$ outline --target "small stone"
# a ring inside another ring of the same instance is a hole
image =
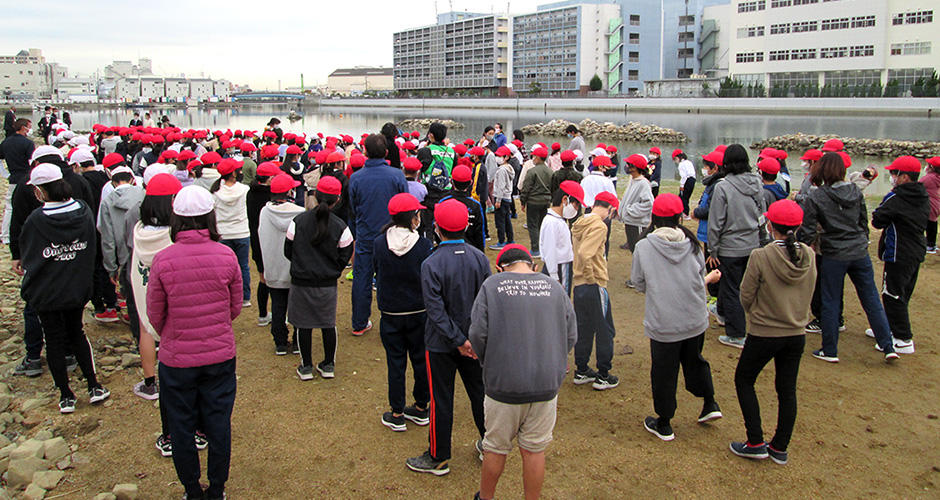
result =
[[[140,355],[129,353],[124,353],[121,357],[121,367],[124,368],[141,367],[141,360]]]
[[[8,394],[0,394],[0,411],[6,410],[10,405],[12,403],[13,399],[12,395]]]
[[[33,477],[33,484],[34,484],[46,490],[52,490],[56,488],[61,480],[65,477],[65,473],[56,469],[51,471],[44,471],[36,472]]]
[[[57,462],[71,453],[70,449],[64,438],[60,437],[56,437],[51,439],[44,441],[44,458],[53,462]]]
[[[46,441],[51,439],[55,436],[54,435],[51,430],[44,430],[37,432],[37,433],[34,437],[34,439],[42,441]]]
[[[2,449],[11,444],[12,442],[8,437],[2,434],[0,434],[0,449]]]
[[[116,498],[116,500],[136,500],[138,495],[138,488],[136,484],[128,483],[124,484],[119,484],[114,486],[112,493]]]
[[[107,399],[103,404],[103,407],[107,407],[105,408],[111,407],[114,403],[115,402],[111,399]]]
[[[56,464],[56,468],[59,470],[64,470],[68,469],[72,467],[72,462],[71,457],[67,456],[61,460]]]
[[[37,472],[49,469],[49,462],[35,457],[30,457],[22,459],[16,460],[11,460],[7,472],[7,485],[14,487],[20,487],[25,486],[31,483],[33,475]]]
[[[48,405],[52,401],[47,398],[32,398],[24,401],[21,407],[21,411],[24,413],[37,408]]]
[[[46,490],[35,484],[30,484],[26,489],[23,494],[21,498],[24,500],[42,500],[46,494]]]
[[[42,458],[44,454],[44,445],[43,441],[31,439],[24,442],[11,452],[10,456],[11,460],[16,460],[29,457]]]
[[[107,356],[99,358],[98,362],[101,365],[115,365],[121,363],[121,358],[116,356]]]
[[[13,450],[17,448],[17,444],[12,443],[2,448],[0,448],[0,458],[8,458]]]
[[[30,429],[35,427],[43,422],[43,418],[37,415],[31,415],[25,418],[21,422],[23,426]]]
[[[99,427],[99,423],[98,419],[91,415],[83,416],[77,427],[77,431],[78,435],[85,435],[93,431]]]
[[[0,413],[0,420],[2,420],[8,424],[14,422],[14,418],[12,413],[8,412],[2,412],[4,413]]]
[[[100,493],[94,497],[93,496],[93,500],[116,500],[116,496],[114,494],[105,492],[107,493]]]
[[[72,463],[75,465],[92,463],[91,462],[90,458],[86,455],[82,453],[77,452],[72,454]]]

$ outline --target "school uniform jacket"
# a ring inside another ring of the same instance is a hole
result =
[[[925,260],[926,242],[925,233],[930,211],[929,200],[924,184],[917,182],[909,182],[897,186],[885,196],[881,204],[872,212],[872,225],[882,231],[878,246],[878,257],[885,262],[893,262],[901,264],[919,264]]]
[[[473,303],[483,283],[491,274],[489,262],[484,253],[461,240],[443,241],[437,248],[423,263],[421,269],[422,292],[427,316],[425,332],[425,349],[430,352],[449,353],[465,343],[468,339]]]

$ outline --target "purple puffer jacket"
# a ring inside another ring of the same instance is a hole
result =
[[[171,367],[182,368],[211,365],[232,359],[236,354],[235,342],[232,321],[240,314],[242,306],[242,282],[239,264],[233,251],[220,243],[211,241],[207,230],[191,230],[178,233],[175,243],[157,253],[150,270],[147,292],[147,313],[152,325],[161,337],[159,362]]]

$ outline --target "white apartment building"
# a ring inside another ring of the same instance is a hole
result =
[[[227,101],[231,93],[231,83],[227,80],[197,79],[189,79],[181,77],[168,77],[147,76],[139,78],[135,77],[117,79],[114,85],[112,98],[127,102],[186,102],[191,100],[197,102],[214,100]]]
[[[98,98],[97,85],[97,80],[94,78],[62,78],[57,84],[55,94],[55,99],[59,101],[84,102],[97,102]]]
[[[12,56],[0,56],[0,91],[3,95],[18,98],[22,96],[34,99],[48,99],[52,98],[58,81],[68,76],[68,69],[55,63],[47,63],[40,49],[31,48],[27,50],[23,50]]]
[[[718,47],[714,53],[716,60],[721,61],[722,53],[727,59],[727,73],[742,83],[762,83],[769,91],[802,86],[856,88],[860,86],[886,86],[895,81],[903,93],[921,77],[928,77],[940,67],[940,17],[940,3],[935,0],[732,0],[730,6],[706,7],[702,24],[710,22],[722,32],[720,39],[727,40],[727,47]],[[714,76],[721,76],[719,62],[713,65]],[[712,43],[703,36],[699,41],[702,46]]]

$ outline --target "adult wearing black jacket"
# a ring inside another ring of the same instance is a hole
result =
[[[11,105],[9,109],[5,112],[4,125],[5,138],[11,137],[17,130],[14,126],[16,119],[16,110],[15,106]]]
[[[8,131],[6,138],[0,145],[0,159],[5,161],[9,174],[8,185],[2,224],[2,234],[0,238],[5,245],[9,243],[9,231],[12,212],[12,197],[17,183],[23,178],[27,176],[30,170],[30,160],[35,148],[34,142],[28,136],[31,122],[26,119],[18,119],[11,126],[16,132],[12,134]]]
[[[401,168],[401,159],[398,145],[395,141],[398,135],[398,128],[394,123],[388,122],[382,128],[380,132],[386,139],[387,152],[386,159],[392,167]]]
[[[38,123],[39,131],[41,136],[46,144],[50,144],[48,138],[51,133],[52,127],[57,122],[57,118],[52,112],[51,106],[45,106],[45,114]]]

